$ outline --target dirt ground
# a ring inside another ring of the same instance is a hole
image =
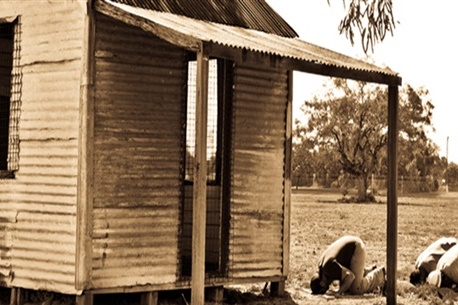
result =
[[[377,197],[378,203],[362,204],[349,204],[336,202],[342,195],[335,191],[316,189],[293,190],[292,200],[291,227],[290,270],[287,284],[287,294],[283,299],[271,300],[266,297],[261,297],[256,301],[251,300],[249,305],[286,304],[336,304],[340,305],[367,304],[377,305],[386,303],[386,298],[379,292],[362,296],[354,296],[346,295],[336,298],[329,296],[315,296],[310,293],[309,284],[310,278],[315,271],[320,256],[327,246],[340,236],[349,234],[360,236],[366,244],[367,252],[367,265],[386,266],[386,224],[387,214],[385,193]],[[398,199],[398,259],[397,268],[398,272],[397,303],[407,305],[425,305],[458,304],[458,294],[446,289],[436,289],[427,285],[412,287],[408,281],[418,254],[437,238],[444,236],[458,236],[458,193],[444,193],[401,195]],[[263,287],[253,285],[247,290],[260,295]]]
[[[377,196],[378,203],[362,204],[352,204],[336,202],[342,195],[337,191],[314,189],[293,190],[292,199],[291,228],[290,271],[286,286],[286,294],[281,297],[273,298],[263,293],[265,282],[246,286],[229,287],[225,289],[224,304],[267,305],[301,305],[305,304],[318,305],[324,304],[349,305],[359,305],[364,304],[379,305],[386,304],[386,299],[380,292],[359,296],[344,295],[337,298],[329,296],[315,296],[310,293],[309,284],[310,278],[315,271],[320,255],[331,242],[343,235],[350,234],[360,236],[366,244],[367,252],[367,265],[386,266],[386,195]],[[409,275],[412,270],[418,254],[433,241],[442,236],[458,236],[458,193],[418,194],[407,196],[400,196],[398,200],[398,278],[397,303],[405,305],[431,305],[458,304],[458,293],[445,289],[436,289],[427,285],[413,287],[408,283]],[[95,305],[124,305],[139,304],[138,296],[123,297],[119,296],[95,299]],[[159,305],[188,305],[186,296],[175,292],[175,294],[159,295]],[[75,299],[37,296],[32,305],[71,305]]]

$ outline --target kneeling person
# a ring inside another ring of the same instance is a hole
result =
[[[455,245],[446,252],[439,260],[437,264],[437,268],[428,275],[427,282],[428,283],[438,287],[456,288],[458,284],[458,245]]]
[[[365,270],[366,251],[364,243],[359,237],[353,236],[343,236],[334,242],[326,249],[321,258],[319,264],[318,273],[312,277],[310,286],[313,294],[325,294],[334,280],[339,280],[339,289],[336,293],[340,294],[348,291],[352,294],[361,294],[374,291],[377,288],[382,287],[385,283],[385,268],[374,268],[370,270]]]
[[[426,248],[418,257],[415,264],[415,270],[411,273],[410,278],[410,282],[415,285],[425,283],[428,276],[432,271],[436,270],[438,262],[445,253],[451,248],[457,244],[457,239],[454,237],[441,237]]]

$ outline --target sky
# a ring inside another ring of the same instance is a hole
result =
[[[378,66],[387,66],[396,72],[402,77],[403,85],[410,84],[414,89],[422,86],[429,90],[431,101],[435,107],[433,114],[433,124],[435,131],[430,134],[430,138],[439,146],[439,153],[441,157],[448,157],[449,162],[458,163],[458,49],[458,19],[455,14],[458,10],[458,0],[393,0],[393,9],[396,26],[393,35],[388,34],[382,43],[375,45],[373,53],[369,51],[370,55]],[[327,0],[266,0],[288,23],[298,34],[302,40],[324,47],[343,54],[362,59],[365,55],[360,44],[356,42],[353,47],[344,35],[339,35],[338,26],[345,13],[342,0],[329,0],[330,6]],[[294,76],[293,99],[293,118],[300,118],[302,114],[300,107],[304,101],[311,98],[319,92],[326,78],[320,76],[296,72]]]

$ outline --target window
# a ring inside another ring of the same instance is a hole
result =
[[[15,172],[18,168],[18,155],[19,151],[18,126],[19,107],[20,97],[20,77],[18,72],[19,66],[19,24],[17,19],[13,22],[6,22],[0,18],[0,178],[12,178]]]
[[[218,80],[218,60],[212,58],[209,62],[208,93],[208,111],[207,134],[207,179],[208,183],[217,183],[219,177],[220,165],[219,167],[218,145],[221,135],[218,125],[219,110],[221,104],[218,100],[219,87]],[[197,65],[196,61],[189,61],[188,66],[187,118],[186,143],[186,171],[185,173],[186,181],[193,181],[193,163],[195,155],[195,121],[196,115],[195,111],[196,103],[196,73]]]
[[[216,276],[224,275],[227,271],[227,266],[229,251],[229,222],[230,200],[231,171],[232,103],[233,73],[233,63],[222,59],[209,59],[208,88],[208,111],[207,134],[207,167],[206,236],[205,271],[207,275]],[[184,191],[182,211],[182,226],[180,239],[181,267],[181,276],[190,276],[192,261],[192,237],[193,183],[195,148],[196,90],[196,75],[197,63],[192,56],[192,60],[188,61],[186,125],[186,150],[184,158]]]

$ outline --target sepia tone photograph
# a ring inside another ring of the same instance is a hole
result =
[[[313,304],[362,305],[458,305],[458,211],[458,142],[453,71],[458,71],[458,48],[451,38],[458,29],[458,3],[448,0],[434,7],[431,3],[393,0],[0,0],[0,305],[298,305]]]

